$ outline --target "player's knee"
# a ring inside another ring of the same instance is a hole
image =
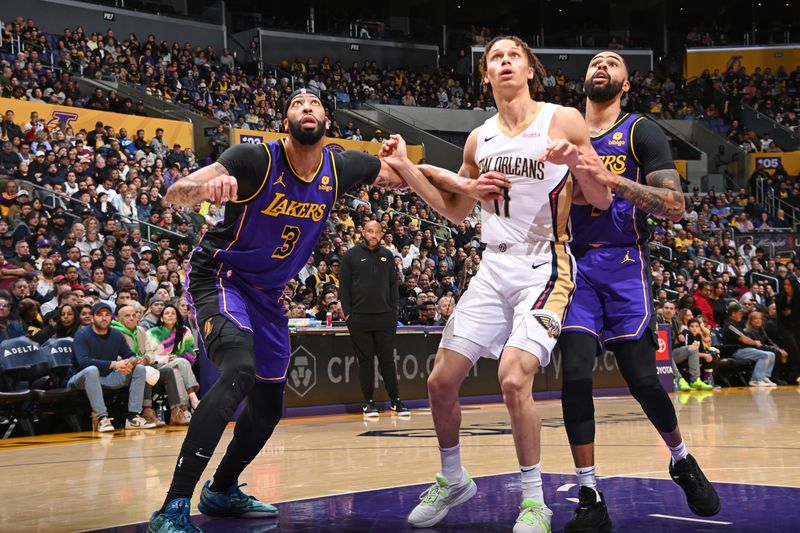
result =
[[[591,336],[581,333],[562,333],[558,343],[564,380],[591,380],[597,351],[597,341]]]
[[[633,382],[627,384],[634,398],[640,401],[643,399],[649,398],[656,394],[663,393],[663,389],[660,384],[655,374],[641,377]]]
[[[501,377],[500,381],[501,389],[505,404],[516,403],[532,398],[532,388],[530,380],[525,376],[513,374],[509,374]]]
[[[455,380],[448,376],[446,372],[438,371],[436,367],[435,367],[428,378],[427,383],[429,398],[434,401],[458,395],[458,385]]]

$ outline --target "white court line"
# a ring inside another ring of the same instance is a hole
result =
[[[568,484],[564,484],[559,487],[558,486],[557,492],[566,492],[568,491],[576,485],[575,483],[566,483]]]
[[[674,516],[670,515],[656,514],[651,514],[647,516],[653,517],[670,519],[675,520],[695,522],[712,524],[721,525],[731,525],[734,523],[729,522],[710,520],[693,518]]]
[[[626,478],[643,479],[670,479],[667,477],[655,477],[650,474],[663,474],[666,470],[659,470],[655,471],[629,472],[615,475],[603,476],[598,476],[598,479]],[[756,470],[779,469],[779,470],[794,469],[800,469],[800,466],[752,466],[748,467],[729,467],[709,468],[702,470],[705,472],[719,471]],[[742,485],[759,486],[786,488],[798,489],[799,487],[795,485],[784,485],[780,484],[730,481],[713,481],[719,483]],[[568,475],[568,473],[562,473],[562,475]]]

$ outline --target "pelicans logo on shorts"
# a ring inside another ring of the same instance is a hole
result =
[[[552,338],[558,338],[560,334],[561,328],[559,322],[550,316],[546,314],[541,314],[533,311],[532,315],[539,324],[547,331],[548,335]]]

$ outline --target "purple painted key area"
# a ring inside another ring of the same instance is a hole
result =
[[[518,474],[477,477],[478,493],[471,501],[455,509],[434,529],[413,529],[405,523],[406,514],[418,503],[418,496],[427,486],[421,485],[363,492],[277,504],[281,514],[278,520],[212,519],[200,515],[193,517],[193,522],[207,533],[260,532],[345,532],[352,533],[375,532],[383,533],[423,531],[448,533],[477,531],[510,532],[516,517],[520,491]],[[609,506],[615,531],[675,532],[725,531],[730,532],[785,532],[798,530],[800,489],[759,485],[715,483],[722,501],[722,510],[718,515],[707,519],[694,516],[687,508],[682,490],[670,480],[630,478],[610,478],[599,481]],[[563,531],[563,526],[573,515],[575,504],[565,498],[577,498],[577,486],[565,492],[557,492],[558,487],[575,481],[574,476],[544,474],[545,499],[554,512],[553,531]],[[147,530],[146,523],[100,530],[104,532],[141,533]],[[651,515],[661,515],[706,520],[723,523],[687,521]]]

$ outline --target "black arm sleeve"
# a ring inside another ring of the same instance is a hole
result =
[[[350,150],[339,153],[334,153],[333,157],[339,181],[339,195],[343,194],[356,185],[363,183],[368,185],[373,183],[379,174],[381,166],[380,160],[376,157],[366,153],[353,150]]]
[[[230,175],[237,179],[238,187],[237,197],[240,201],[251,199],[259,189],[265,180],[269,164],[269,154],[263,145],[243,143],[230,147],[219,157],[217,162],[224,166]]]
[[[632,133],[633,147],[637,159],[645,176],[654,171],[676,168],[674,162],[667,137],[663,132],[659,126],[649,119],[645,119],[637,122]]]

